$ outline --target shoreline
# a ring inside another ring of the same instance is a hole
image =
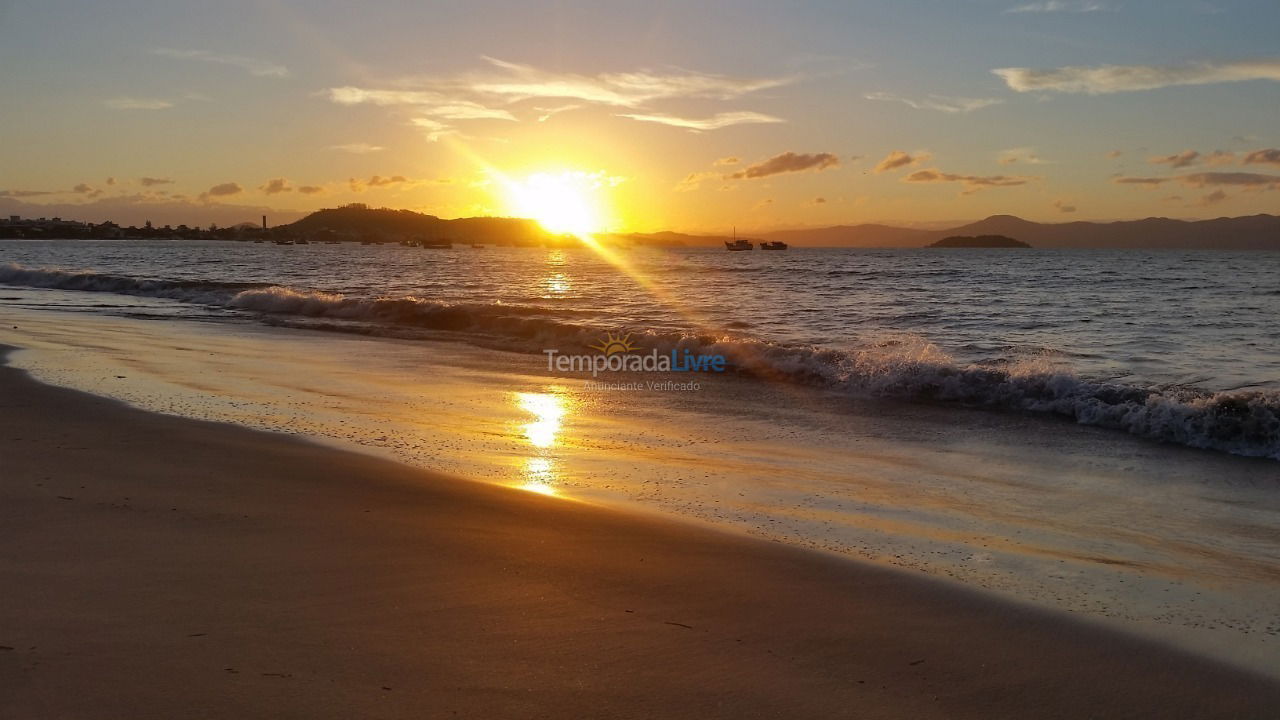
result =
[[[111,317],[50,310],[14,310],[0,327],[0,341],[25,348],[8,359],[40,382],[112,398],[142,410],[295,436],[458,478],[529,490],[695,524],[916,572],[1015,601],[1064,612],[1277,679],[1280,649],[1271,609],[1277,575],[1265,533],[1279,515],[1271,463],[1149,443],[1098,429],[983,412],[881,404],[853,408],[840,396],[779,387],[766,396],[758,384],[711,377],[702,392],[640,397],[582,391],[574,379],[547,375],[518,355],[477,351],[459,343],[354,338],[311,330]],[[164,314],[165,303],[147,309]]]
[[[1098,716],[1263,717],[1280,702],[1280,685],[1268,679],[1050,612],[1004,602],[906,573],[662,519],[441,476],[388,461],[244,428],[153,414],[80,392],[43,385],[8,366],[0,368],[0,441],[8,470],[0,483],[5,587],[0,658],[0,717],[103,717],[130,714],[232,716],[320,717],[445,715],[518,717],[897,717]]]

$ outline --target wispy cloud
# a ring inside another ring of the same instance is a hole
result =
[[[574,99],[586,102],[624,107],[637,107],[656,100],[679,98],[703,98],[727,100],[791,82],[794,78],[787,77],[741,78],[676,69],[663,71],[641,70],[619,73],[581,74],[550,71],[489,57],[484,58],[497,72],[473,74],[465,78],[466,85],[474,92],[517,100],[536,98]]]
[[[1173,168],[1180,168],[1187,167],[1194,164],[1201,158],[1200,152],[1190,149],[1172,155],[1153,157],[1149,158],[1148,162],[1152,164],[1166,164]]]
[[[937,95],[929,95],[922,98],[914,99],[887,92],[872,92],[864,95],[865,99],[877,101],[896,102],[904,104],[915,109],[928,110],[950,113],[968,113],[982,108],[1002,103],[1000,99],[956,97]]]
[[[20,198],[29,197],[34,197],[58,194],[58,191],[28,190],[0,190],[0,197]]]
[[[1013,67],[996,69],[991,72],[1002,78],[1011,89],[1020,92],[1045,92],[1103,94],[1156,89],[1173,86],[1199,85],[1260,80],[1280,81],[1280,58],[1262,58],[1258,59],[1224,62],[1205,62],[1174,66],[1136,65],[1071,66],[1053,69],[1037,69]]]
[[[892,151],[874,167],[874,172],[878,173],[882,173],[906,167],[917,165],[928,159],[929,155],[926,153],[917,152],[915,156],[899,149]]]
[[[173,108],[174,102],[158,98],[144,98],[121,96],[106,100],[104,103],[108,108],[118,110],[159,110]]]
[[[402,175],[383,176],[379,175],[374,175],[366,180],[354,178],[348,179],[348,186],[351,191],[359,193],[371,188],[406,187],[411,187],[419,185],[420,181],[414,180]]]
[[[997,154],[997,162],[1002,165],[1009,165],[1022,164],[1033,165],[1046,164],[1046,161],[1039,157],[1035,149],[1031,147],[1018,147],[1004,150]]]
[[[1280,189],[1280,176],[1256,173],[1238,172],[1202,172],[1179,176],[1177,179],[1184,184],[1193,187],[1222,186],[1234,186],[1255,189],[1262,189],[1271,190]]]
[[[730,179],[756,179],[778,174],[812,170],[819,171],[839,165],[839,158],[833,153],[824,153],[807,154],[791,152],[784,152],[759,163],[751,165],[726,177]]]
[[[619,116],[645,122],[656,123],[698,131],[713,130],[740,124],[758,124],[779,123],[786,122],[781,118],[754,112],[741,111],[737,112],[723,112],[707,118],[688,118],[665,114],[648,114],[620,113]]]
[[[381,151],[385,149],[383,146],[374,145],[369,143],[360,142],[356,143],[341,144],[329,146],[329,149],[336,150],[353,154],[367,154]]]
[[[1114,178],[1113,182],[1117,184],[1128,184],[1146,186],[1150,187],[1163,184],[1169,181],[1171,178],[1151,177],[1133,177],[1123,176]]]
[[[412,125],[422,130],[426,136],[428,140],[434,142],[447,135],[457,132],[451,125],[426,117],[420,117],[414,118],[410,121]]]
[[[300,193],[309,195],[318,194],[325,192],[324,188],[320,186],[304,185],[297,188],[298,192]]]
[[[983,176],[946,173],[934,168],[914,171],[903,178],[902,182],[913,183],[961,183],[964,187],[963,194],[970,194],[986,188],[995,187],[1007,187],[1024,185],[1040,178],[1025,176],[1009,176],[1003,175]]]
[[[262,77],[285,78],[290,75],[289,69],[282,65],[254,58],[236,55],[220,54],[202,50],[183,50],[168,48],[156,48],[151,52],[155,55],[177,59],[192,60],[235,67],[245,71],[254,76]]]
[[[1102,3],[1089,0],[1048,0],[1041,2],[1037,2],[1010,7],[1003,12],[1009,14],[1034,13],[1090,13],[1110,10],[1110,7]]]
[[[673,190],[677,192],[689,192],[698,189],[704,181],[721,178],[720,173],[712,171],[704,171],[700,172],[694,172],[689,174],[673,187]]]
[[[158,185],[172,184],[176,181],[170,178],[144,177],[139,178],[138,182],[144,187],[150,187]]]
[[[1075,205],[1061,199],[1053,201],[1053,207],[1064,214],[1076,213],[1077,209]]]
[[[795,77],[736,77],[677,69],[588,74],[554,71],[484,56],[484,68],[456,75],[416,77],[389,88],[345,86],[329,88],[325,93],[333,103],[348,105],[408,106],[432,123],[417,123],[435,140],[453,130],[451,122],[481,119],[517,120],[515,106],[527,100],[556,100],[572,102],[554,107],[533,107],[538,121],[545,121],[554,114],[591,105],[631,110],[619,115],[640,121],[658,123],[697,131],[717,129],[737,124],[782,122],[781,118],[750,111],[723,112],[707,117],[691,117],[652,110],[647,106],[658,101],[688,99],[729,101],[757,91],[793,82]]]

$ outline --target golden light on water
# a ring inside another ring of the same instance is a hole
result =
[[[565,414],[564,404],[559,396],[551,393],[516,393],[517,406],[532,414],[535,419],[523,426],[524,434],[531,444],[539,448],[548,448],[554,446]]]
[[[604,230],[605,222],[601,192],[603,186],[601,174],[581,171],[562,171],[557,173],[545,172],[534,173],[521,180],[506,178],[505,183],[511,212],[521,217],[533,218],[547,231],[558,234],[571,234],[582,238]]]
[[[514,394],[515,406],[533,416],[533,420],[523,424],[521,428],[527,441],[537,449],[539,454],[526,459],[522,469],[523,483],[519,485],[521,489],[546,495],[557,495],[555,484],[556,476],[554,460],[545,453],[556,445],[567,410],[565,398],[559,394],[551,392],[520,392]]]
[[[546,495],[557,495],[557,490],[553,484],[555,477],[553,461],[543,457],[535,457],[527,459],[524,470],[527,480],[520,488],[524,490]]]

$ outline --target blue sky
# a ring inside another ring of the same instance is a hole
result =
[[[0,3],[0,131],[0,209],[29,214],[32,204],[87,219],[140,215],[220,221],[268,208],[280,217],[355,200],[452,216],[510,212],[502,179],[540,172],[575,172],[594,179],[614,229],[712,229],[872,222],[939,223],[1007,212],[1043,221],[1163,216],[1206,217],[1276,211],[1280,188],[1276,111],[1280,106],[1280,3],[1270,2],[1009,1],[1005,2],[422,3],[240,2]]]

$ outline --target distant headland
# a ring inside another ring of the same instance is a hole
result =
[[[1006,236],[998,235],[957,236],[945,237],[927,246],[933,248],[1031,248],[1029,244]]]
[[[1280,250],[1280,216],[1265,214],[1196,220],[1161,218],[1108,222],[1039,223],[1008,215],[994,215],[973,223],[937,230],[874,224],[846,225],[756,233],[751,242],[782,241],[793,247],[908,248],[939,247],[1024,247],[1069,249],[1169,249]],[[533,219],[505,217],[476,217],[448,219],[404,209],[372,208],[358,202],[336,208],[322,209],[288,224],[269,226],[265,215],[260,222],[244,222],[228,226],[163,225],[122,226],[112,222],[90,223],[60,218],[22,218],[16,215],[0,216],[0,238],[57,239],[136,239],[357,242],[372,244],[407,242],[484,244],[516,246],[573,246],[582,242],[575,237],[547,232]],[[622,247],[722,247],[725,236],[664,231],[648,233],[605,233],[592,240]],[[1004,238],[996,245],[982,244],[990,237]],[[956,238],[976,238],[958,244]]]

